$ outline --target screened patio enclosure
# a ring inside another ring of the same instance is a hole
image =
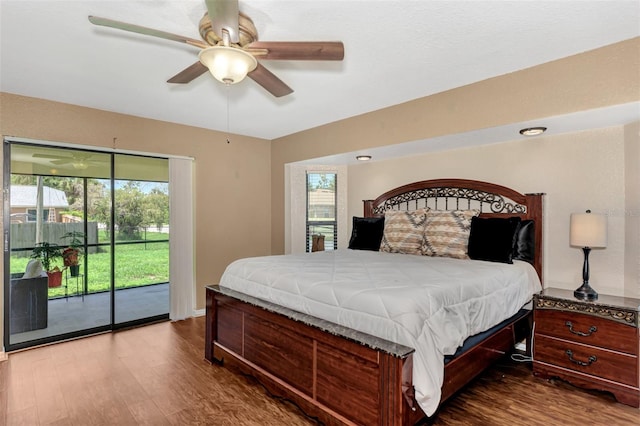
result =
[[[4,313],[5,349],[10,350],[151,321],[167,319],[169,314],[169,159],[128,154],[102,152],[5,141],[4,176],[5,203],[4,208],[4,230],[9,249],[5,251],[4,261],[5,305]],[[31,260],[36,252],[48,270],[33,270]]]

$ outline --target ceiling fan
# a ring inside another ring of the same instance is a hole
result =
[[[247,76],[278,98],[293,93],[292,89],[260,63],[256,59],[275,60],[324,60],[341,61],[344,56],[344,47],[342,42],[258,42],[257,31],[251,19],[239,11],[238,0],[205,0],[207,10],[199,24],[199,30],[203,41],[162,31],[100,17],[89,16],[89,21],[94,24],[175,41],[201,48],[198,61],[169,79],[169,83],[188,83],[209,70],[216,79],[227,85],[238,83]]]
[[[72,156],[67,156],[52,154],[46,154],[36,153],[32,154],[32,158],[41,158],[49,160],[49,163],[58,166],[63,166],[70,165],[77,170],[85,170],[93,165],[97,165],[104,164],[104,161],[100,161],[92,160],[92,153],[78,152],[71,155]]]

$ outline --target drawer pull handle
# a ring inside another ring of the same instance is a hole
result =
[[[586,332],[577,331],[573,329],[573,325],[571,321],[566,321],[565,325],[568,327],[570,332],[577,335],[584,337],[587,337],[597,331],[597,327],[592,325],[589,329],[589,332],[585,333]]]
[[[588,362],[580,361],[573,358],[573,352],[570,350],[566,350],[566,354],[568,355],[570,361],[578,365],[583,366],[589,366],[593,363],[597,361],[597,357],[595,355],[591,355],[588,359]]]

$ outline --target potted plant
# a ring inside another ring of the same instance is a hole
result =
[[[70,240],[68,246],[62,251],[62,255],[64,266],[69,267],[71,277],[79,276],[80,262],[80,258],[83,254],[84,232],[72,231],[65,234],[62,238]]]
[[[56,259],[62,257],[61,247],[54,243],[42,242],[37,244],[32,251],[31,258],[40,260],[48,276],[48,287],[59,287],[62,282],[62,272],[58,266],[53,264]]]

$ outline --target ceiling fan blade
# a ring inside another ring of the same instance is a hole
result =
[[[293,92],[293,90],[267,69],[259,63],[256,69],[248,74],[249,77],[268,91],[275,97],[281,97],[289,94]]]
[[[74,160],[73,158],[69,158],[64,160],[63,159],[53,160],[50,161],[50,163],[56,165],[60,165],[69,164],[73,162]]]
[[[187,68],[177,74],[167,81],[168,83],[185,84],[190,82],[204,73],[208,71],[207,67],[203,65],[199,60]]]
[[[260,59],[277,60],[330,60],[341,61],[344,57],[344,46],[342,42],[266,42],[256,41],[246,46],[246,50],[251,51],[254,49],[266,50],[266,55],[262,52],[255,52]]]
[[[206,4],[208,12],[209,18],[211,20],[213,30],[218,36],[222,37],[222,29],[225,29],[228,33],[232,43],[239,43],[239,13],[238,0],[206,0]]]
[[[201,40],[191,38],[170,33],[137,25],[94,16],[89,16],[88,18],[90,22],[96,25],[108,27],[136,33],[175,41],[203,48],[211,47],[209,45]]]
[[[74,158],[73,157],[57,155],[53,154],[47,154],[34,153],[31,158],[57,159],[55,160],[71,160]]]

